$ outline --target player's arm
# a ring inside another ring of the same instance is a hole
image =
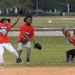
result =
[[[19,14],[16,20],[12,25],[12,27],[16,25],[20,18],[23,13],[22,8],[20,8],[19,13],[17,14]]]
[[[66,37],[66,38],[71,44],[73,41],[74,40],[70,37]]]
[[[74,40],[74,37],[72,36],[69,37],[73,40]]]
[[[33,43],[36,44],[35,38],[33,37],[31,38]]]
[[[13,28],[17,23],[18,22],[21,15],[18,15],[17,19],[16,20],[12,25]]]
[[[25,34],[23,35],[27,40],[32,41],[35,45],[35,38],[33,37],[31,38],[27,36]]]
[[[35,38],[34,35],[34,26],[33,29],[31,33],[31,38],[33,43],[36,44]]]

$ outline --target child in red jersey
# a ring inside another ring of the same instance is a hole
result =
[[[21,25],[20,29],[20,33],[18,37],[18,42],[17,40],[18,44],[18,51],[19,57],[20,57],[22,50],[22,46],[25,45],[26,47],[26,53],[27,57],[26,62],[28,65],[30,63],[30,59],[31,49],[31,45],[30,41],[32,41],[35,45],[34,32],[34,26],[30,23],[32,23],[32,16],[31,15],[27,15],[24,19],[24,21],[25,23]]]
[[[68,50],[66,53],[66,59],[67,57],[66,62],[66,63],[73,62],[74,62],[75,50],[75,49],[70,49],[72,50]],[[71,34],[69,32],[69,30],[67,36],[65,36],[67,40],[68,39],[69,42],[75,46],[75,30],[72,37]],[[69,37],[68,34],[70,34],[70,35]],[[71,54],[71,58],[70,56]]]
[[[5,48],[16,57],[16,61],[17,63],[22,61],[20,60],[22,59],[20,59],[18,54],[15,49],[14,49],[10,43],[10,40],[8,36],[8,33],[13,26],[15,26],[19,19],[21,15],[19,15],[16,20],[13,24],[10,24],[10,19],[2,18],[0,22],[0,59],[1,69],[3,66],[4,62],[3,58],[4,48]]]

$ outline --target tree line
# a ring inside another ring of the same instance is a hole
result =
[[[22,5],[22,9],[23,7],[25,13],[30,12],[37,8],[37,3],[36,2],[37,0],[0,0],[0,13],[5,13],[4,14],[9,11],[12,15],[13,11],[12,11],[14,8],[17,13],[16,7],[17,9],[21,6],[19,5]],[[52,12],[55,8],[56,9],[63,12],[67,12],[67,4],[69,4],[70,12],[75,12],[75,0],[38,0],[38,4],[38,8],[44,10],[46,12],[52,10]],[[1,11],[2,11],[3,12],[1,12]]]

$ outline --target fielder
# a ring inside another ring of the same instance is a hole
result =
[[[30,41],[32,41],[34,43],[34,47],[40,50],[41,50],[41,45],[40,44],[35,42],[34,33],[34,26],[30,23],[32,23],[32,16],[30,15],[26,15],[26,18],[25,16],[24,21],[25,23],[21,25],[20,29],[20,33],[18,37],[18,42],[17,40],[18,44],[18,53],[20,58],[22,51],[22,46],[25,45],[26,49],[26,56],[27,54],[26,63],[29,64],[30,63],[30,59],[31,49],[31,45]]]
[[[4,47],[5,48],[16,57],[16,63],[21,62],[21,59],[20,59],[18,54],[15,49],[14,49],[10,43],[10,39],[8,37],[8,33],[13,26],[15,26],[19,19],[21,15],[21,11],[23,10],[20,10],[20,13],[16,20],[13,24],[10,24],[11,19],[10,21],[10,19],[2,18],[0,22],[0,64],[1,68],[3,68],[4,62],[3,55],[4,51]]]
[[[75,29],[73,35],[72,37],[68,30],[64,29],[63,30],[63,34],[65,35],[66,39],[68,39],[69,42],[75,46]],[[70,49],[72,50],[68,50],[66,53],[66,63],[73,62],[74,62],[75,50],[75,49]],[[71,56],[71,57],[70,58],[70,56]]]

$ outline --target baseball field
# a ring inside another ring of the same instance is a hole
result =
[[[75,70],[75,63],[65,63],[66,58],[65,57],[65,52],[70,49],[74,47],[70,44],[66,45],[65,39],[64,37],[44,36],[36,36],[36,38],[35,36],[36,40],[42,44],[42,50],[38,50],[33,48],[33,42],[32,45],[32,50],[31,57],[31,61],[29,65],[27,65],[25,59],[26,61],[26,53],[25,49],[26,50],[24,46],[23,48],[23,52],[21,57],[23,61],[23,64],[17,64],[15,63],[15,59],[13,55],[11,55],[6,49],[4,55],[5,65],[4,69],[0,69],[0,74],[3,75],[11,75],[9,74],[14,75],[64,75],[62,74],[70,75],[74,75],[75,73],[74,68]],[[11,41],[11,43],[14,47],[17,51],[17,44],[15,40],[17,40],[17,37],[10,37]]]
[[[50,17],[46,16],[44,17],[43,16],[39,17],[33,17],[33,22],[32,23],[35,27],[36,28],[64,28],[67,23],[69,28],[74,28],[75,24],[75,16],[62,16],[64,17],[60,16],[56,16],[52,17],[54,16],[48,16]],[[21,17],[19,21],[14,28],[19,28],[22,23],[24,23],[23,19],[25,18],[23,17]],[[13,24],[16,19],[16,17],[7,17],[5,18],[10,18],[11,20],[11,24],[12,22]],[[0,18],[4,18],[2,17],[0,17]],[[50,23],[48,22],[51,21]]]
[[[16,58],[12,55],[5,49],[4,56],[5,65],[3,69],[0,69],[0,75],[75,75],[75,62],[73,63],[67,63],[65,62],[66,58],[66,54],[65,56],[67,50],[72,49],[73,47],[69,42],[67,46],[66,43],[66,38],[65,40],[64,36],[35,36],[36,41],[40,43],[41,43],[42,47],[42,50],[38,50],[33,48],[33,42],[32,44],[32,48],[31,57],[30,61],[31,60],[29,65],[26,64],[26,50],[24,45],[23,50],[21,57],[23,61],[23,64],[16,64],[15,59]],[[34,20],[33,22],[35,27],[42,28],[42,27],[45,28],[64,28],[66,23],[69,23],[69,26],[70,28],[74,28],[74,22],[75,18],[73,17],[64,17],[60,19],[60,17],[56,17],[54,18],[50,17],[46,18],[48,17],[42,18],[44,17],[39,18],[40,22],[39,21],[38,25],[36,25],[38,21],[38,16],[37,18],[35,17],[34,16]],[[16,43],[17,37],[15,36],[11,36],[10,39],[11,39],[11,43],[16,50],[17,50],[17,41]],[[15,27],[15,28],[19,28],[21,23],[22,23],[23,17],[22,17],[20,21]],[[9,17],[13,20],[11,21],[14,22],[15,18],[13,17],[14,18]],[[49,24],[48,21],[49,20],[51,19],[52,23]],[[57,20],[56,18],[57,18],[59,19]]]

